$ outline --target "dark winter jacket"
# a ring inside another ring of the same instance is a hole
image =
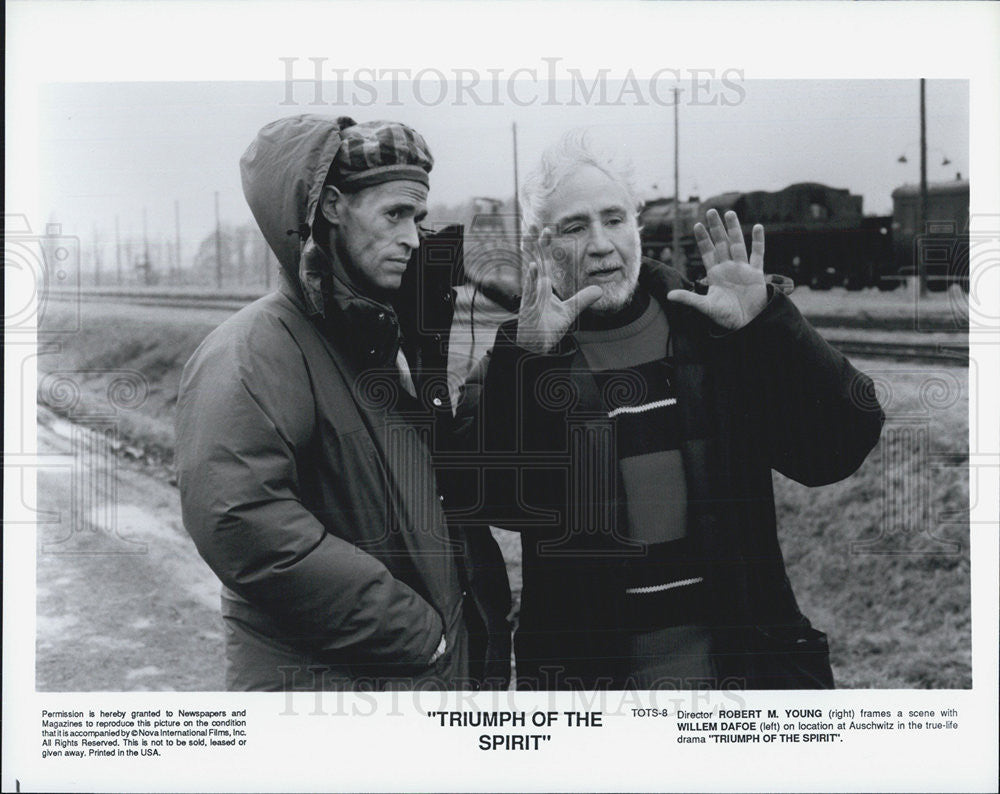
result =
[[[206,337],[184,369],[177,405],[177,466],[185,526],[223,585],[223,615],[249,642],[230,641],[227,679],[238,687],[256,689],[415,686],[434,678],[444,687],[478,687],[481,677],[509,675],[509,642],[504,618],[510,601],[501,557],[488,531],[480,529],[468,537],[446,522],[432,452],[447,443],[451,414],[444,372],[447,338],[418,319],[403,320],[394,307],[360,294],[331,255],[308,236],[322,183],[340,141],[335,123],[317,124],[315,118],[299,117],[275,122],[242,159],[244,190],[259,226],[282,266],[282,287],[234,315]],[[418,398],[402,390],[395,360],[403,324],[415,330],[406,339],[408,358],[424,363],[414,371]],[[431,325],[446,329],[450,320],[450,283],[434,286],[438,314]],[[255,647],[284,660],[283,669],[262,668]],[[412,300],[397,305],[413,308],[419,274],[406,273]],[[499,632],[491,648],[494,666],[486,667],[488,627]],[[448,651],[433,664],[429,663],[444,634]]]
[[[705,567],[718,686],[749,688],[801,688],[832,685],[825,640],[800,613],[784,568],[777,537],[771,475],[772,468],[808,486],[831,483],[854,473],[877,441],[884,418],[871,382],[817,334],[786,296],[770,288],[765,310],[743,329],[726,333],[693,309],[665,300],[670,289],[691,288],[672,268],[644,260],[640,282],[663,307],[670,323],[676,394],[685,434],[681,450],[687,481],[689,537]],[[478,411],[480,443],[490,465],[476,498],[495,525],[521,530],[524,585],[515,647],[518,685],[533,688],[613,687],[622,685],[625,563],[635,551],[624,539],[621,479],[602,480],[598,474],[610,459],[606,414],[598,387],[571,333],[549,355],[534,354],[516,346],[516,321],[500,327],[480,395],[470,394],[462,406],[465,414]]]

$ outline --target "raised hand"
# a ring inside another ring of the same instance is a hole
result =
[[[705,296],[686,290],[673,290],[668,293],[668,300],[689,305],[706,315],[719,326],[731,330],[741,328],[755,318],[766,306],[767,296],[763,267],[764,247],[764,229],[759,223],[753,227],[751,252],[748,256],[738,218],[735,212],[730,211],[725,214],[725,227],[717,211],[713,209],[707,213],[708,230],[702,223],[695,224],[694,233],[707,272],[708,291]]]
[[[527,262],[522,277],[522,293],[518,319],[516,345],[538,353],[548,353],[566,333],[579,314],[601,297],[603,292],[599,286],[593,285],[585,287],[564,301],[553,292],[552,280],[537,262]]]

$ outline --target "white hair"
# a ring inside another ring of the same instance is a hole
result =
[[[578,129],[565,133],[560,140],[545,150],[537,167],[526,178],[520,190],[521,211],[526,237],[530,240],[536,238],[541,230],[546,202],[563,178],[574,172],[582,166],[592,166],[600,170],[623,188],[632,206],[638,211],[640,204],[634,185],[632,163],[606,151],[593,149],[586,129]]]

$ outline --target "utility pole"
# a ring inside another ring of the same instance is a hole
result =
[[[679,88],[673,88],[674,98],[674,217],[672,233],[672,263],[674,267],[679,269],[680,255],[680,232],[681,228],[680,217],[679,184]]]
[[[96,222],[93,228],[94,249],[95,279],[95,286],[101,286],[101,257],[99,237]]]
[[[175,224],[175,237],[174,252],[175,274],[175,283],[181,283],[181,242],[180,223],[179,200],[175,200],[174,204]]]
[[[237,284],[242,286],[244,282],[244,271],[246,266],[244,246],[245,239],[241,229],[238,226],[234,231],[234,243],[236,247],[237,261]]]
[[[520,252],[521,246],[521,215],[519,199],[519,183],[518,160],[517,133],[517,127],[516,122],[512,122],[513,144],[514,189],[514,207],[515,217],[514,221],[515,233],[515,240],[517,251]]]
[[[217,190],[214,195],[215,201],[215,219],[216,223],[215,234],[216,260],[216,278],[217,288],[221,290],[223,277],[222,268],[221,233],[219,207],[219,193]]]
[[[143,235],[143,260],[142,264],[144,275],[144,282],[147,286],[150,282],[150,276],[151,266],[149,246],[148,241],[147,218],[147,212],[145,206],[142,211]]]
[[[126,238],[123,244],[124,251],[123,262],[130,268],[129,272],[135,269],[134,252],[134,241],[131,235]]]
[[[119,217],[117,214],[115,217],[115,233],[116,255],[116,277],[117,285],[121,287],[122,281],[121,244],[120,238]]]
[[[925,78],[920,78],[920,190],[918,235],[924,235],[927,230],[927,217],[928,197],[927,174],[926,108],[925,97]],[[927,297],[927,276],[924,258],[920,253],[920,246],[915,246],[920,297]]]

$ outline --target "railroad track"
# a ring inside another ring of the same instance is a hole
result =
[[[944,343],[937,341],[925,343],[913,342],[897,342],[880,337],[868,340],[855,338],[847,339],[839,339],[833,333],[823,333],[825,339],[835,348],[847,355],[944,364],[959,366],[968,366],[969,350],[966,342]],[[960,339],[965,340],[966,336],[962,335]]]
[[[171,308],[198,309],[229,309],[236,311],[261,297],[264,293],[203,293],[197,294],[170,292],[138,292],[108,289],[110,290],[50,290],[46,295],[47,299],[59,302],[67,302],[80,301],[88,303],[101,303],[111,301],[136,305],[145,305]]]
[[[955,330],[952,319],[943,317],[934,323],[921,319],[922,330],[934,333],[924,340],[913,332],[913,318],[906,316],[879,317],[860,313],[849,317],[819,314],[806,315],[811,323],[822,330],[827,341],[845,354],[860,356],[967,366],[969,353],[967,334]],[[113,302],[192,310],[239,310],[262,295],[258,292],[201,293],[197,294],[168,291],[136,291],[121,289],[101,289],[89,288],[78,291],[49,291],[46,298],[59,302],[82,301],[88,303]],[[905,341],[892,338],[895,332],[907,332]],[[838,334],[838,330],[852,333],[846,337]]]

